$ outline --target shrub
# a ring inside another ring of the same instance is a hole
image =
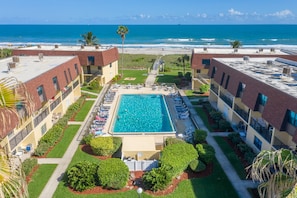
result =
[[[24,172],[26,176],[28,176],[36,165],[37,165],[37,159],[35,158],[29,158],[25,160],[22,162],[22,169]]]
[[[221,130],[226,131],[230,129],[231,127],[230,123],[224,119],[221,119],[219,122],[219,126]]]
[[[194,136],[194,142],[197,143],[204,143],[206,141],[207,133],[206,131],[197,129],[196,131],[195,129]]]
[[[49,149],[51,147],[50,144],[49,144],[45,142],[40,142],[37,147],[34,151],[34,155],[37,156],[43,156]]]
[[[249,152],[253,150],[248,146],[248,145],[243,142],[239,142],[241,143],[237,144],[237,148],[243,153]]]
[[[248,164],[252,164],[253,161],[256,156],[256,155],[253,151],[249,151],[244,154],[244,158],[247,162]]]
[[[172,167],[172,171],[173,176],[177,176],[185,170],[188,166],[191,161],[198,158],[198,154],[196,150],[193,146],[193,145],[186,143],[180,143],[178,144],[172,144],[167,146],[163,149],[161,158],[160,160],[161,166],[167,166]]]
[[[66,180],[68,185],[72,188],[77,191],[82,191],[94,187],[96,183],[96,174],[98,167],[98,165],[94,163],[87,161],[83,161],[79,162],[67,170],[66,175]]]
[[[87,134],[86,136],[85,134],[81,142],[83,144],[90,145],[91,140],[95,137],[94,136],[93,134]]]
[[[210,145],[206,144],[197,144],[196,147],[199,157],[199,159],[205,163],[205,164],[209,164],[209,163],[213,162],[213,161],[215,157],[215,152],[214,148]]]
[[[201,93],[205,93],[209,91],[210,87],[209,84],[202,84],[199,88],[199,89]]]
[[[228,138],[232,143],[236,145],[240,143],[241,141],[240,134],[238,133],[230,133],[228,136]]]
[[[196,159],[197,160],[192,160],[194,161],[190,162],[189,166],[192,171],[195,172],[201,172],[205,170],[206,169],[206,165],[201,161]]]
[[[118,150],[122,142],[120,137],[97,137],[92,139],[91,138],[90,145],[91,147],[93,152],[97,155],[102,156],[110,156]]]
[[[180,143],[184,143],[185,141],[184,140],[172,137],[170,137],[166,139],[165,142],[166,147],[168,145]]]
[[[212,110],[209,114],[212,119],[216,122],[219,123],[219,122],[222,118],[222,113],[218,111],[214,110]]]
[[[172,180],[172,175],[170,174],[171,172],[172,167],[166,166],[162,166],[158,168],[154,168],[150,171],[145,173],[142,178],[145,185],[147,187],[154,192],[159,190],[163,190],[169,185]]]
[[[98,178],[100,183],[104,188],[111,189],[120,189],[126,186],[127,183],[129,179],[129,170],[125,163],[120,159],[118,158],[111,158],[104,160],[100,161],[99,167],[97,173]]]

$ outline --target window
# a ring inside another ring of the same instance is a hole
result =
[[[69,84],[69,82],[67,74],[65,70],[64,69],[64,74],[67,84]]]
[[[112,68],[112,64],[110,62],[110,68]]]
[[[287,112],[288,119],[288,123],[289,123],[294,126],[297,127],[297,113],[293,111],[289,110]]]
[[[229,88],[228,87],[228,85],[230,77],[228,74],[225,86],[225,89]]]
[[[94,56],[88,56],[88,65],[94,65]]]
[[[268,97],[263,94],[259,93],[258,96],[258,104],[264,106],[266,105],[268,98]]]
[[[44,91],[43,85],[42,85],[38,87],[37,90],[38,95],[41,103],[43,103],[46,99]]]
[[[41,134],[44,135],[46,133],[47,129],[46,124],[44,124],[43,126],[42,124],[41,130]]]
[[[214,76],[216,73],[217,68],[215,67],[213,67],[211,75],[211,78],[214,78]]]
[[[221,80],[220,85],[222,85],[224,81],[225,73],[223,72]]]
[[[53,84],[56,91],[59,91],[60,90],[58,80],[56,75],[52,80],[53,80]]]
[[[240,82],[238,86],[237,92],[236,96],[238,97],[242,97],[242,95],[245,89],[246,85],[247,84],[245,84],[241,82]]]
[[[254,137],[254,142],[253,142],[256,147],[260,150],[261,150],[262,145],[262,141],[260,140],[255,136]]]
[[[75,70],[76,70],[76,74],[79,75],[78,65],[76,64],[74,64]]]
[[[210,65],[210,59],[202,59],[202,64],[205,65]]]
[[[196,70],[197,73],[201,73],[201,70],[199,69]]]
[[[68,73],[70,77],[71,82],[72,81],[72,77],[71,72],[69,67],[68,69]]]

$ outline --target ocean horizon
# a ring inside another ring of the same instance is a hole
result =
[[[231,41],[238,40],[241,42],[243,48],[261,47],[288,48],[297,48],[297,25],[127,25],[129,31],[126,37],[124,47],[128,48],[151,47],[176,47],[180,48],[215,47],[229,47]],[[121,38],[116,32],[118,25],[0,25],[0,46],[15,46],[42,45],[80,45],[81,35],[88,32],[92,32],[99,39],[99,43],[103,46],[121,46]]]

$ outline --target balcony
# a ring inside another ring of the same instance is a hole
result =
[[[250,122],[251,127],[255,129],[262,137],[270,143],[271,142],[272,132],[272,131],[268,129],[268,125],[267,127],[266,124],[258,122],[255,118],[251,118],[251,124]]]
[[[218,95],[218,87],[213,84],[212,83],[210,89]]]
[[[248,112],[247,112],[239,107],[239,106],[235,104],[234,106],[234,110],[239,116],[240,114],[241,119],[242,117],[247,123],[248,121],[249,116]]]
[[[232,108],[233,100],[229,98],[229,97],[222,93],[220,93],[220,97],[228,106]]]

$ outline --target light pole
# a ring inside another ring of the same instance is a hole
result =
[[[141,198],[141,195],[143,191],[144,190],[140,187],[137,189],[138,197]]]

